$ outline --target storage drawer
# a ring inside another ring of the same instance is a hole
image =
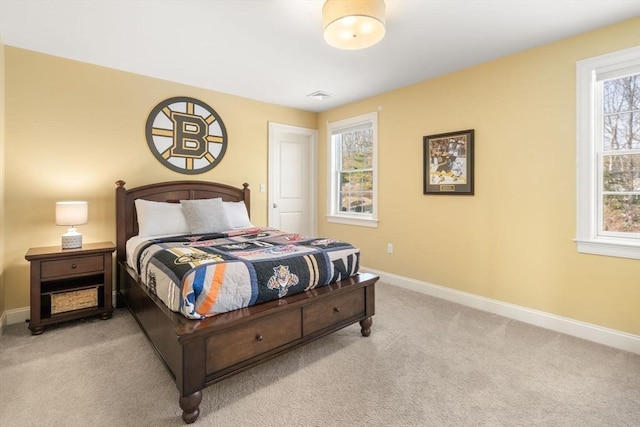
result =
[[[96,272],[102,273],[104,269],[104,258],[101,254],[97,256],[79,257],[59,259],[58,260],[44,261],[41,264],[41,278],[45,279],[50,278]]]
[[[208,338],[206,342],[206,371],[208,375],[225,368],[286,344],[300,338],[302,334],[301,329],[301,313],[299,309],[287,311],[268,317],[258,319],[248,324]]]
[[[365,298],[364,289],[357,289],[357,290],[341,295],[329,298],[325,301],[319,304],[310,305],[303,308],[303,332],[305,336],[346,320],[353,317],[365,315]]]

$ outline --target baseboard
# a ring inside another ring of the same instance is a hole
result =
[[[3,311],[1,315],[0,316],[0,335],[1,337],[4,333],[7,326],[7,320],[6,311]]]
[[[26,322],[30,316],[30,307],[25,307],[21,308],[15,309],[5,311],[7,323],[9,325]]]
[[[362,267],[362,272],[368,272],[378,275],[383,282],[456,303],[544,328],[630,352],[640,354],[640,336],[630,334],[536,310],[492,299],[397,275]]]

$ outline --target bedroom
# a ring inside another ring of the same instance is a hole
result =
[[[283,107],[3,45],[1,54],[4,108],[3,133],[2,234],[0,308],[3,323],[20,323],[27,317],[29,272],[24,256],[29,247],[58,244],[61,231],[53,222],[53,204],[60,199],[85,198],[90,203],[89,222],[81,228],[86,241],[113,241],[115,228],[113,182],[123,178],[130,186],[184,178],[160,165],[150,154],[141,128],[151,108],[163,99],[178,95],[195,97],[211,104],[224,119],[234,142],[222,163],[202,178],[238,186],[247,181],[252,187],[252,221],[267,224],[266,193],[259,192],[259,184],[267,182],[267,122],[275,122],[319,130],[318,201],[327,197],[326,123],[379,110],[380,137],[379,228],[363,230],[318,220],[318,234],[337,236],[363,249],[363,266],[379,271],[401,284],[414,289],[431,284],[471,295],[594,326],[596,336],[622,336],[627,346],[636,348],[640,331],[640,268],[637,260],[578,254],[575,245],[575,64],[578,60],[638,45],[640,17],[622,22],[319,113]],[[476,128],[476,194],[471,197],[429,197],[422,194],[422,136],[468,128]],[[457,227],[431,227],[433,219],[445,217]],[[324,219],[324,202],[319,202],[317,216]],[[394,242],[395,253],[387,254],[387,242]],[[462,261],[464,268],[442,268]]]

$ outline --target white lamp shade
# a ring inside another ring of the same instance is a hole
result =
[[[74,226],[84,224],[86,224],[88,220],[88,202],[84,201],[65,201],[56,203],[56,224],[59,225]]]
[[[383,0],[327,0],[323,7],[323,33],[325,41],[331,46],[342,49],[353,50],[367,48],[379,42],[385,36],[385,5]]]

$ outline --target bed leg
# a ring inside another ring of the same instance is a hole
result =
[[[190,424],[196,421],[199,415],[199,406],[201,402],[202,398],[202,392],[199,390],[185,397],[180,396],[179,401],[179,405],[183,411],[182,418],[186,423]]]
[[[372,317],[368,317],[363,320],[359,322],[361,327],[361,334],[365,337],[366,337],[370,336],[371,332],[372,321]]]

